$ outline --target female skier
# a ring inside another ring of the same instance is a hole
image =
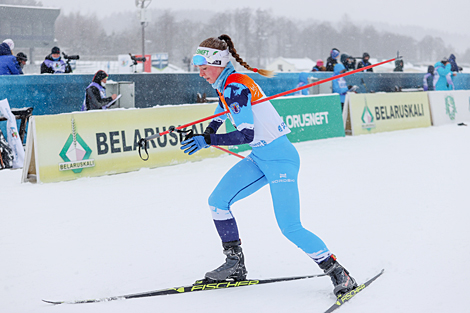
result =
[[[190,155],[211,145],[234,145],[249,144],[252,148],[252,152],[228,171],[219,183],[209,198],[209,204],[214,222],[222,243],[226,260],[221,266],[205,274],[205,280],[209,282],[232,280],[245,280],[247,272],[236,222],[230,208],[232,204],[252,194],[269,183],[277,222],[284,235],[301,249],[318,264],[321,269],[330,276],[334,286],[334,292],[337,296],[349,291],[357,286],[356,282],[338,262],[322,240],[301,225],[299,195],[297,180],[300,164],[298,152],[286,136],[290,131],[270,102],[266,101],[252,106],[252,102],[267,97],[260,87],[247,75],[237,73],[229,59],[230,55],[239,63],[247,69],[268,77],[272,77],[272,72],[251,67],[240,58],[229,35],[222,35],[217,38],[208,38],[200,44],[192,60],[194,65],[198,66],[201,76],[217,90],[220,100],[214,114],[227,110],[231,113],[213,119],[203,134],[189,134],[182,143],[181,149]],[[226,134],[215,134],[224,121],[228,116],[237,130]]]

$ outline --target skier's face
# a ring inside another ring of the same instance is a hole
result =
[[[200,65],[202,66],[198,66],[200,73],[200,77],[205,78],[208,83],[213,84],[224,69],[223,67],[218,67],[207,65]]]

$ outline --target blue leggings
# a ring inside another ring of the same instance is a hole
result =
[[[302,226],[300,219],[300,207],[298,186],[297,182],[300,163],[298,152],[285,135],[265,146],[253,148],[252,153],[234,166],[225,174],[209,198],[209,204],[217,230],[223,242],[235,241],[239,239],[238,227],[230,209],[232,204],[252,194],[269,183],[275,215],[278,225],[284,235],[318,263],[328,258],[331,254],[322,240]]]

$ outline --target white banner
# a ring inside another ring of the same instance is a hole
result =
[[[128,54],[124,55],[118,55],[118,73],[121,74],[129,74],[134,72],[134,69],[133,62]],[[140,64],[140,70],[142,66]]]
[[[5,100],[0,100],[0,114],[4,116],[7,120],[7,140],[9,144],[12,149],[14,156],[13,164],[13,168],[23,168],[25,154],[21,140],[19,136],[17,128],[16,119],[11,110],[7,99],[3,99]]]
[[[433,125],[437,126],[447,124],[456,124],[464,122],[470,122],[470,90],[450,90],[448,91],[434,91],[428,92]]]

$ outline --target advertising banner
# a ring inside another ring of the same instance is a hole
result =
[[[353,135],[367,134],[431,126],[431,119],[429,107],[428,97],[426,92],[412,92],[406,93],[387,93],[365,94],[349,94],[345,106],[345,110],[349,110],[350,125]]]
[[[284,97],[271,100],[273,105],[291,131],[287,136],[291,142],[297,142],[338,137],[344,137],[345,135],[342,117],[341,105],[339,95],[335,94],[330,95],[290,97]],[[249,145],[229,147],[231,151],[238,152],[244,151],[250,149]],[[227,131],[235,130],[228,119],[226,122]]]
[[[24,171],[29,171],[35,175],[37,182],[52,182],[76,179],[82,177],[92,177],[133,171],[145,167],[149,168],[176,164],[211,157],[219,156],[224,153],[214,148],[204,149],[189,157],[180,149],[182,136],[175,132],[163,136],[148,142],[149,160],[144,162],[138,155],[138,141],[142,138],[168,130],[170,126],[178,126],[212,115],[215,109],[215,104],[205,104],[203,105],[172,106],[144,109],[113,110],[78,112],[54,115],[33,116],[30,122],[26,148],[28,164],[24,165]],[[192,126],[197,133],[202,133],[210,121]],[[23,173],[23,181],[27,180],[28,173]]]
[[[464,122],[470,122],[470,90],[457,90],[453,91],[449,90],[450,91],[432,91],[428,92],[429,101],[431,110],[433,125],[437,126],[447,124],[456,124]]]

